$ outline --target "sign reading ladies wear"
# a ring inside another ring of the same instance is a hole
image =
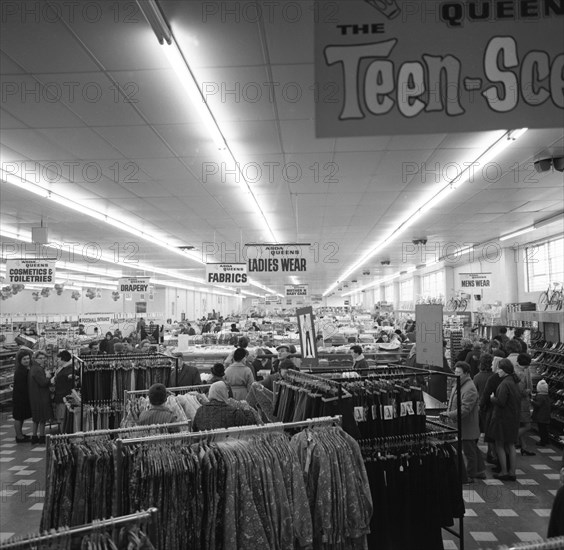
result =
[[[247,284],[247,267],[245,263],[208,263],[206,266],[206,279],[209,284],[228,284],[234,286],[243,286]]]
[[[308,284],[302,284],[300,285],[285,285],[285,295],[287,298],[304,297],[308,296]]]
[[[248,268],[248,272],[265,273],[279,272],[288,273],[307,272],[307,258],[305,257],[304,246],[310,246],[297,243],[288,245],[267,244],[245,245],[245,252],[244,254],[247,259]]]
[[[460,286],[462,289],[489,288],[491,287],[491,273],[460,273]]]
[[[47,285],[51,286],[55,284],[55,271],[56,259],[8,259],[6,262],[6,277],[5,284],[24,284]]]
[[[536,128],[561,127],[564,110],[563,72],[564,68],[564,43],[561,36],[564,23],[564,2],[560,0],[493,0],[480,2],[425,0],[340,0],[330,14],[317,18],[315,28],[315,74],[316,133],[319,138],[330,137],[496,130],[500,128]]]

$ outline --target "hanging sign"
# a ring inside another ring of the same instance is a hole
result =
[[[267,305],[272,304],[281,304],[281,299],[278,295],[272,294],[274,295],[270,295],[266,294],[264,298],[265,298],[265,302]]]
[[[462,289],[491,288],[491,272],[487,273],[460,273],[460,286]]]
[[[289,298],[299,297],[303,297],[308,296],[308,284],[300,284],[298,285],[285,285],[285,296]]]
[[[318,138],[422,133],[444,133],[495,130],[502,128],[544,128],[561,127],[564,110],[564,93],[562,82],[564,63],[562,33],[564,13],[562,0],[517,0],[478,2],[428,0],[415,2],[411,0],[351,0],[336,2],[331,17],[318,18],[315,24],[315,80],[316,134]]]
[[[312,294],[310,298],[311,302],[314,303],[322,303],[323,299],[323,296],[320,294]]]
[[[118,284],[118,291],[123,293],[127,293],[135,295],[147,293],[149,292],[150,281],[150,277],[128,277],[126,278],[120,278]]]
[[[226,284],[234,286],[243,286],[247,284],[247,265],[244,263],[208,263],[206,266],[206,281],[211,284]]]
[[[5,284],[29,284],[51,286],[55,284],[56,259],[27,259],[6,259],[6,275]]]
[[[264,244],[260,245],[245,245],[245,256],[247,259],[248,271],[256,273],[270,273],[274,272],[293,273],[303,273],[307,271],[307,259],[302,251],[303,244]]]

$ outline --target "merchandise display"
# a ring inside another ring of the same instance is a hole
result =
[[[564,88],[564,0],[498,0],[485,2],[386,0],[221,1],[151,0],[88,2],[17,0],[2,4],[0,150],[0,548],[171,550],[503,550],[535,542],[540,550],[562,544],[546,537],[564,532],[564,416]]]

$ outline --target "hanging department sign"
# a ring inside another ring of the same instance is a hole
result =
[[[300,285],[285,285],[285,295],[287,298],[291,298],[304,297],[308,296],[308,284],[302,284]]]
[[[491,288],[491,273],[460,273],[460,285],[461,289],[487,288]]]
[[[242,286],[246,285],[248,280],[247,271],[247,267],[245,263],[208,263],[206,266],[206,281],[211,284],[228,284],[234,286]]]
[[[6,278],[4,283],[9,284],[24,284],[47,285],[51,286],[55,284],[56,259],[8,259],[6,262]]]
[[[292,273],[303,273],[307,271],[307,259],[304,255],[302,249],[305,245],[299,244],[280,244],[245,245],[245,256],[247,259],[248,271],[254,273],[271,273],[275,272]]]
[[[118,282],[118,291],[125,294],[130,300],[132,296],[140,297],[142,295],[144,296],[152,293],[152,285],[150,285],[150,277],[128,277],[126,278],[120,278]]]
[[[493,0],[480,2],[424,0],[352,0],[337,2],[332,17],[319,18],[315,26],[315,49],[316,135],[321,138],[331,137],[424,133],[443,133],[529,127],[534,128],[561,127],[564,108],[563,72],[564,66],[564,42],[561,37],[564,21],[564,0]]]

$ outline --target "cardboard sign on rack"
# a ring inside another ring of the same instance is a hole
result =
[[[443,363],[443,306],[439,304],[418,304],[416,307],[416,356],[418,364],[438,367],[442,367]]]
[[[313,310],[311,306],[303,308],[296,309],[298,328],[302,358],[301,362],[303,366],[309,368],[318,366],[319,362],[316,340],[315,327],[314,323]]]

